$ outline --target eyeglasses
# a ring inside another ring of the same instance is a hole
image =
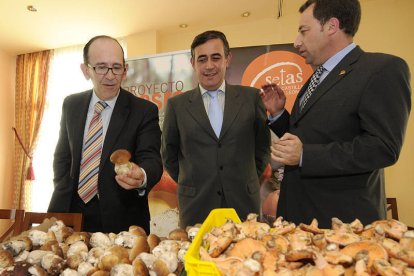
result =
[[[89,64],[88,63],[88,67],[92,68],[95,72],[96,74],[101,75],[105,75],[111,70],[114,75],[122,75],[125,71],[125,67],[124,67],[120,65],[116,65],[111,68],[112,67],[107,67],[106,65],[102,65],[92,66]]]

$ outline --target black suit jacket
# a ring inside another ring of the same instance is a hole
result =
[[[241,219],[245,219],[248,213],[260,213],[260,192],[259,177],[263,172],[269,160],[270,142],[269,128],[266,124],[266,113],[257,88],[231,85],[226,84],[225,93],[225,103],[222,129],[219,137],[217,138],[211,125],[205,109],[199,87],[169,99],[166,109],[163,127],[162,156],[165,167],[170,175],[178,184],[178,197],[180,212],[180,226],[184,227],[198,223],[202,223],[212,209],[222,207],[222,201],[224,197],[228,207],[235,208]]]
[[[392,165],[397,161],[402,146],[411,104],[410,74],[407,64],[398,57],[377,53],[365,53],[357,46],[335,67],[317,88],[305,106],[303,112],[299,112],[299,99],[306,89],[307,84],[301,89],[290,116],[286,111],[271,127],[280,137],[285,131],[297,135],[303,144],[302,166],[286,166],[281,188],[277,214],[296,223],[310,223],[313,218],[317,218],[321,226],[327,228],[331,226],[331,217],[337,217],[349,223],[357,217],[365,224],[386,217],[383,168]]]
[[[106,134],[101,157],[98,182],[100,213],[103,226],[102,232],[119,232],[127,229],[131,225],[140,225],[149,232],[149,223],[150,219],[147,194],[159,180],[162,174],[162,166],[160,154],[160,140],[161,135],[158,118],[158,109],[153,103],[136,97],[127,91],[121,89],[114,108]],[[53,167],[54,171],[54,190],[48,211],[53,212],[70,212],[72,197],[77,194],[84,131],[88,108],[92,94],[92,90],[68,96],[64,101],[63,106],[59,138],[54,155]],[[132,153],[132,161],[140,166],[145,170],[147,177],[147,184],[145,196],[138,196],[137,190],[126,190],[119,186],[115,180],[114,166],[110,161],[110,154],[117,149],[125,149]]]

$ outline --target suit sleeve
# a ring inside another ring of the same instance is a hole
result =
[[[279,118],[269,126],[272,131],[279,137],[281,137],[288,131],[289,127],[289,120],[290,116],[288,112],[285,110]]]
[[[137,147],[135,150],[135,155],[138,165],[144,169],[147,176],[147,184],[146,188],[148,192],[157,184],[161,177],[163,171],[161,159],[160,155],[161,133],[159,125],[159,121],[158,110],[155,104],[151,104],[146,113],[143,121],[138,131],[137,140]]]
[[[165,168],[171,177],[175,182],[178,182],[179,167],[178,162],[179,146],[180,140],[175,111],[171,98],[167,103],[163,125],[163,130],[161,151],[162,155],[163,163]]]
[[[67,101],[65,100],[63,105],[60,126],[59,136],[56,148],[55,148],[53,164],[54,178],[53,180],[54,184],[54,191],[49,205],[48,212],[68,212],[72,196],[72,193],[74,188],[72,183],[70,174],[72,157],[70,148],[68,135],[67,128]]]
[[[255,128],[256,134],[255,147],[255,151],[256,167],[258,176],[260,177],[269,163],[270,161],[270,134],[269,129],[267,125],[267,116],[266,111],[259,93],[256,93],[256,104],[255,102],[256,110]]]
[[[303,150],[302,174],[311,176],[316,175],[340,175],[362,173],[389,166],[397,161],[401,150],[411,107],[410,73],[407,65],[402,59],[394,57],[382,63],[380,67],[375,69],[363,88],[358,113],[360,129],[359,134],[349,141],[337,141],[326,144],[305,144]]]

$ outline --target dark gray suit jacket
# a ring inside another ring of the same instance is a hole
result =
[[[249,212],[260,213],[260,193],[259,178],[269,161],[270,141],[269,131],[266,122],[266,113],[258,90],[250,87],[226,85],[225,90],[225,104],[222,130],[218,139],[215,135],[205,109],[199,87],[169,99],[166,110],[163,126],[162,151],[163,163],[169,174],[178,184],[178,196],[181,227],[202,223],[212,209],[220,208],[223,194],[229,207],[235,208],[241,219],[245,219]]]
[[[160,138],[161,134],[158,119],[158,110],[155,104],[136,97],[127,91],[121,89],[113,111],[104,142],[100,165],[98,184],[100,199],[101,218],[104,232],[119,232],[125,230],[131,225],[140,225],[149,232],[149,223],[150,219],[147,194],[159,180],[162,174],[162,164],[160,154]],[[59,139],[55,150],[53,166],[54,170],[54,190],[48,211],[53,212],[70,212],[72,198],[77,191],[82,151],[83,136],[89,103],[92,95],[92,90],[68,96],[64,101],[63,106]],[[126,149],[132,153],[132,161],[140,166],[145,170],[147,177],[147,188],[144,196],[138,196],[137,190],[126,190],[119,186],[115,180],[114,166],[110,161],[109,156],[117,149]]]
[[[282,182],[277,214],[296,223],[310,223],[313,218],[317,218],[322,228],[330,228],[332,216],[348,222],[358,218],[365,224],[386,217],[383,168],[392,165],[397,161],[402,146],[411,104],[410,72],[407,64],[400,58],[384,54],[364,52],[357,46],[335,67],[317,88],[301,113],[299,113],[298,100],[306,89],[307,84],[301,89],[290,116],[286,111],[271,127],[280,137],[285,132],[289,132],[299,137],[303,144],[303,154],[302,167],[286,165],[284,178]]]

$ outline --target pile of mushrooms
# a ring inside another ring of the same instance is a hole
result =
[[[163,276],[176,274],[180,274],[183,269],[183,258],[190,244],[187,232],[181,229],[177,229],[170,232],[168,237],[161,238],[153,234],[147,235],[140,226],[130,226],[128,231],[123,231],[117,234],[113,233],[100,233],[74,232],[71,227],[66,227],[63,222],[54,220],[46,231],[34,229],[0,244],[0,275],[85,275],[92,276],[107,275],[159,275]]]
[[[297,226],[284,220],[280,217],[275,221],[272,227],[257,221],[257,215],[250,214],[243,223],[235,223],[229,219],[221,226],[212,228],[208,233],[204,234],[202,244],[199,249],[201,260],[214,262],[222,275],[322,275],[326,276],[337,275],[365,276],[372,275],[414,275],[414,231],[409,231],[406,225],[396,220],[381,220],[365,226],[358,220],[348,224],[343,222],[336,218],[332,219],[332,229],[319,229],[317,220],[313,220],[309,225],[301,224]]]

